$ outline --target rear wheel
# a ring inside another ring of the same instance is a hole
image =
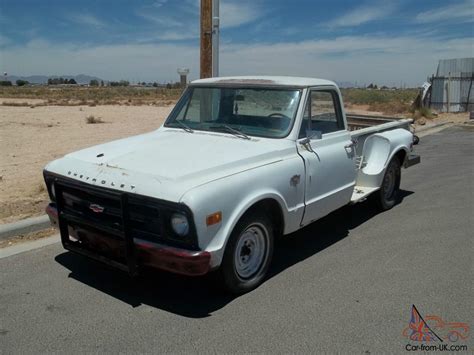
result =
[[[380,189],[373,195],[373,199],[378,208],[384,211],[392,208],[396,203],[398,201],[400,185],[401,175],[401,168],[399,160],[396,156],[389,163],[386,169],[382,183]]]
[[[263,214],[257,214],[247,213],[238,223],[234,229],[228,242],[221,267],[219,271],[223,282],[227,289],[234,293],[245,293],[255,288],[263,282],[269,268],[272,257],[273,251],[274,230],[271,222],[267,216]]]

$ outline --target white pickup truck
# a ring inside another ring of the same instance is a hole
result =
[[[53,223],[59,227],[62,243],[65,248],[134,274],[144,265],[188,275],[202,275],[215,270],[229,291],[240,293],[253,289],[263,281],[270,265],[275,238],[294,232],[345,205],[365,200],[369,196],[383,210],[390,209],[396,202],[400,184],[401,169],[421,162],[419,156],[412,155],[414,136],[410,131],[411,120],[389,121],[385,123],[354,130],[365,125],[356,117],[348,124],[339,89],[334,82],[319,79],[287,77],[231,77],[198,80],[191,83],[163,125],[156,131],[96,146],[69,154],[48,164],[43,173],[51,200],[47,210]]]

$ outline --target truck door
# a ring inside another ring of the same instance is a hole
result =
[[[338,92],[332,88],[323,89],[313,89],[309,91],[297,144],[297,148],[305,163],[306,178],[305,191],[305,212],[301,223],[305,225],[324,216],[350,202],[356,177],[355,166],[355,152],[349,132],[346,128]]]

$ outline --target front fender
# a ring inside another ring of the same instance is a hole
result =
[[[284,234],[298,229],[304,209],[304,182],[293,187],[290,183],[291,174],[300,174],[304,177],[304,167],[301,160],[297,158],[290,159],[233,175],[195,188],[189,191],[182,197],[181,202],[190,207],[193,212],[200,248],[211,253],[211,267],[219,266],[222,259],[227,241],[233,229],[245,212],[254,204],[265,199],[274,199],[280,207],[282,213],[284,226]],[[222,221],[216,225],[206,226],[206,216],[219,211],[222,213]]]
[[[212,264],[220,266],[226,245],[233,230],[240,219],[251,207],[260,201],[267,199],[272,199],[278,202],[281,210],[285,226],[288,222],[288,208],[281,195],[274,191],[259,191],[261,192],[247,196],[237,203],[215,235],[210,240],[205,250],[212,252]]]

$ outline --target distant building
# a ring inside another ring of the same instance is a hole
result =
[[[187,85],[187,77],[189,73],[189,69],[187,68],[178,68],[177,71],[180,76],[180,84],[183,88],[184,87]]]
[[[429,99],[429,103],[430,107],[441,112],[470,112],[474,111],[474,90],[473,86],[474,72],[474,58],[464,58],[460,59],[454,59],[440,60],[438,66],[436,74],[431,77],[431,91]]]

